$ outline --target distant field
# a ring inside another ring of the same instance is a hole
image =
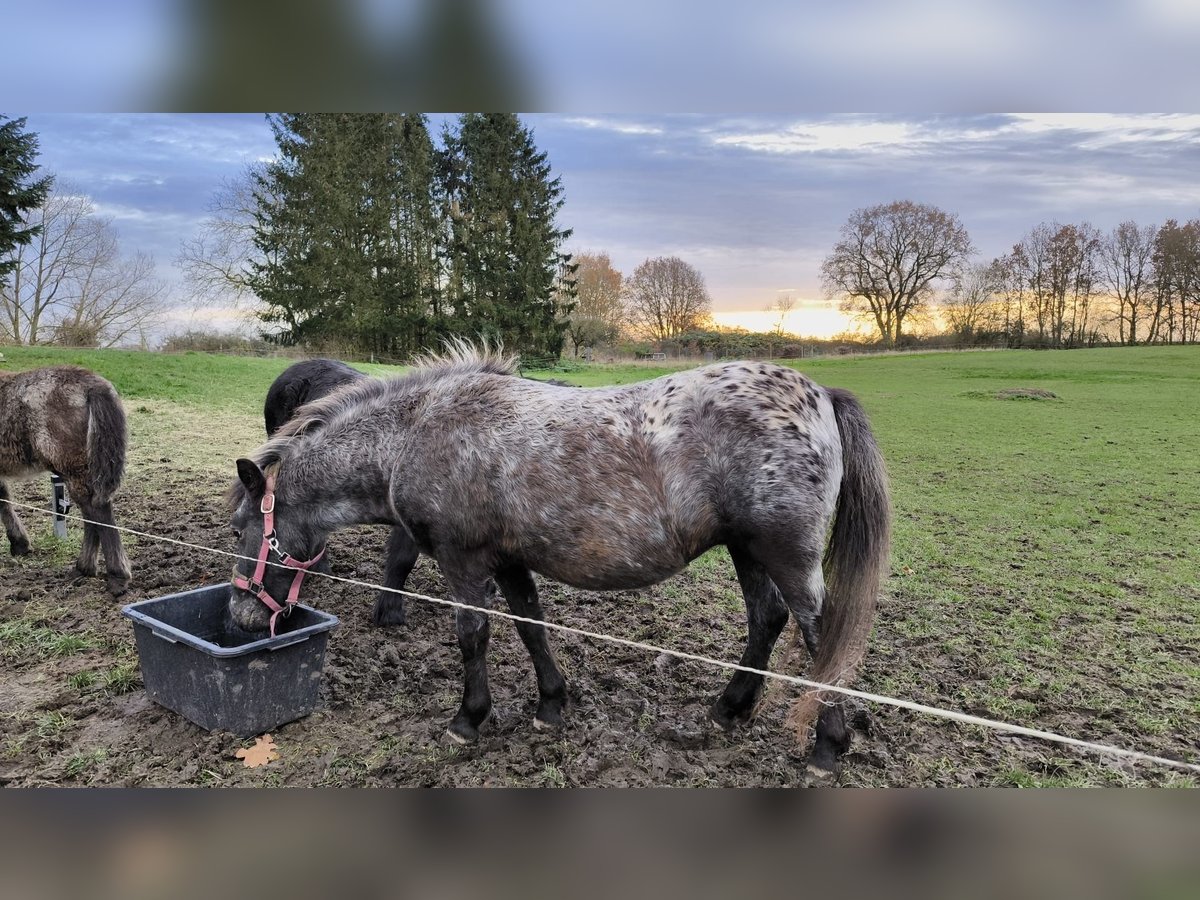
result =
[[[194,352],[171,354],[121,350],[62,350],[54,348],[3,346],[0,350],[6,357],[0,361],[0,371],[51,365],[71,364],[93,369],[108,378],[126,399],[151,399],[219,407],[261,408],[266,391],[273,379],[295,360],[290,359],[216,355]],[[380,375],[403,371],[394,367],[356,362],[355,367],[370,374]]]
[[[1156,347],[1057,352],[993,351],[804,360],[791,363],[821,383],[852,389],[866,405],[890,469],[896,514],[892,570],[861,684],[865,689],[1168,755],[1200,758],[1200,387],[1200,347]],[[88,366],[112,380],[125,399],[134,435],[131,471],[148,484],[167,484],[182,471],[213,479],[232,476],[231,458],[261,441],[261,404],[267,385],[291,360],[4,347],[0,371],[64,362]],[[1010,740],[892,710],[876,710],[876,735],[862,741],[846,776],[849,783],[1066,785],[1139,783],[1196,784],[1195,779],[1103,761],[1033,742]],[[714,615],[736,627],[738,613],[727,608],[734,579],[725,554],[713,552],[685,577],[679,623]],[[636,381],[672,370],[668,367],[594,365],[531,373],[588,386]],[[1042,389],[1056,399],[1004,398],[1006,389]],[[652,636],[680,647],[667,623]],[[705,649],[736,660],[740,645]],[[572,782],[570,758],[553,761]],[[651,595],[671,599],[675,588],[663,587]],[[402,370],[363,365],[373,375]]]

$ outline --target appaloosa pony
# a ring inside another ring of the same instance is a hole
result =
[[[263,631],[298,595],[303,574],[335,530],[357,523],[400,524],[439,563],[453,599],[477,607],[489,606],[488,580],[494,577],[514,614],[543,618],[532,572],[588,590],[631,589],[660,583],[714,545],[727,545],[746,601],[749,633],[742,664],[763,669],[791,611],[814,659],[809,677],[825,683],[849,683],[865,650],[889,550],[890,508],[884,465],[861,407],[846,391],[821,387],[792,369],[755,362],[722,363],[619,388],[565,390],[513,377],[513,360],[458,345],[402,378],[363,381],[306,406],[250,459],[237,460],[239,479],[230,494],[239,553],[261,562],[238,564],[229,606],[233,621],[248,631]],[[460,741],[474,740],[491,707],[486,665],[490,618],[483,612],[458,610],[455,627],[465,666],[464,696],[448,731]],[[792,709],[800,735],[816,720],[816,739],[809,765],[832,772],[850,740],[839,696],[809,692]],[[532,658],[540,694],[534,726],[558,726],[567,700],[566,685],[540,626],[519,622],[517,629]],[[714,721],[727,728],[750,719],[762,688],[762,676],[737,671],[711,710]]]
[[[101,525],[85,524],[81,550],[75,566],[82,575],[96,575],[99,549],[103,547],[109,592],[116,596],[126,593],[131,572],[117,530],[103,525],[115,525],[111,500],[121,481],[125,463],[127,433],[125,416],[117,392],[107,380],[85,369],[72,366],[55,366],[14,373],[0,373],[0,500],[10,499],[4,478],[24,478],[47,470],[61,475],[83,517]],[[0,512],[13,556],[30,553],[28,537],[13,505],[0,502]]]

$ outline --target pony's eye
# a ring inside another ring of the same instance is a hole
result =
[[[231,526],[231,530],[233,535],[236,539],[240,539],[242,535],[242,531],[236,527]]]

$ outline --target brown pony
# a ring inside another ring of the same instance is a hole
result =
[[[5,478],[25,478],[48,470],[63,477],[83,517],[101,525],[85,524],[81,552],[74,566],[82,575],[97,575],[98,552],[103,546],[109,591],[116,597],[126,592],[131,572],[116,529],[113,516],[111,500],[120,483],[124,469],[127,437],[126,420],[117,392],[107,380],[87,370],[72,366],[56,366],[15,373],[0,373],[0,501],[9,499]],[[0,512],[13,556],[30,553],[29,539],[12,505],[0,502]]]

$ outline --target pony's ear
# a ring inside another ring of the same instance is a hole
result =
[[[252,460],[245,458],[238,458],[236,464],[239,478],[250,494],[257,497],[264,493],[266,485],[265,477],[258,465]]]

